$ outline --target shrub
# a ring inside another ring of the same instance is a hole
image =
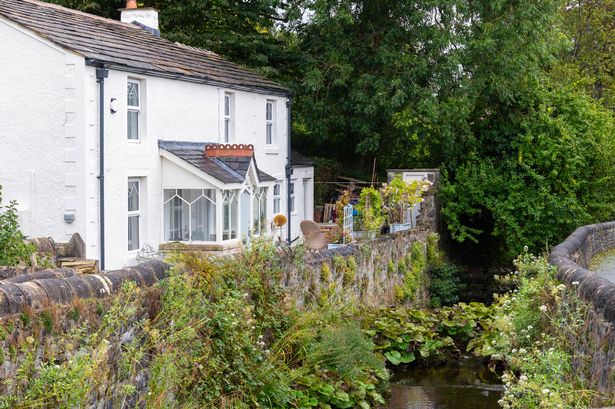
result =
[[[451,305],[459,301],[459,297],[460,281],[458,275],[458,269],[456,265],[448,263],[450,264],[447,264],[436,265],[430,269],[431,276],[430,295],[430,303],[432,307],[438,308],[445,305]]]
[[[34,246],[25,242],[25,238],[19,229],[18,215],[16,210],[17,204],[14,200],[7,205],[2,207],[2,190],[0,185],[0,266],[5,266],[16,265],[24,262],[28,262],[30,256],[34,251]]]

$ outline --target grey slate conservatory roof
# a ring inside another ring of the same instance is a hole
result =
[[[260,182],[269,182],[276,181],[275,178],[258,169],[256,162],[253,156],[237,156],[215,157],[208,157],[204,155],[205,146],[212,144],[207,142],[194,142],[172,141],[158,140],[159,148],[171,153],[218,180],[224,183],[242,183],[245,181],[250,164],[253,161]]]
[[[190,81],[224,85],[232,88],[264,91],[269,93],[288,94],[288,89],[240,66],[224,59],[211,51],[172,42],[150,33],[135,25],[100,17],[52,4],[31,0],[0,0],[0,15],[31,30],[46,39],[66,49],[82,55],[91,63],[105,63],[116,69]]]

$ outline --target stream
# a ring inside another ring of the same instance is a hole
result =
[[[391,399],[386,409],[499,409],[498,401],[502,395],[503,389],[498,376],[490,371],[482,361],[473,358],[463,359],[458,362],[454,362],[445,366],[431,367],[410,367],[394,372],[391,381]]]

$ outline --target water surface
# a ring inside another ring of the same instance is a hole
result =
[[[503,388],[499,384],[499,377],[494,374],[479,360],[471,359],[463,359],[459,362],[440,367],[426,368],[410,368],[395,372],[391,380],[391,398],[387,409],[499,409],[498,401],[502,395]]]

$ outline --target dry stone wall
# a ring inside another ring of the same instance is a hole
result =
[[[584,320],[585,324],[584,328],[572,342],[576,349],[573,365],[579,376],[588,378],[590,384],[604,391],[615,391],[615,284],[588,269],[591,259],[597,254],[615,247],[615,222],[598,224],[583,226],[574,231],[565,241],[554,248],[549,257],[549,262],[557,268],[557,277],[559,281],[575,289],[579,296],[590,305]]]
[[[359,300],[364,306],[392,306],[402,301],[399,294],[408,274],[415,274],[412,269],[417,267],[417,263],[425,263],[429,231],[424,229],[414,229],[383,236],[367,241],[318,252],[305,253],[303,264],[289,261],[282,283],[287,290],[291,299],[300,307],[319,301],[328,295],[335,294],[338,298]],[[405,299],[406,303],[419,306],[429,303],[429,275],[422,271],[417,275],[416,293]],[[422,260],[412,259],[413,247],[420,250]]]

